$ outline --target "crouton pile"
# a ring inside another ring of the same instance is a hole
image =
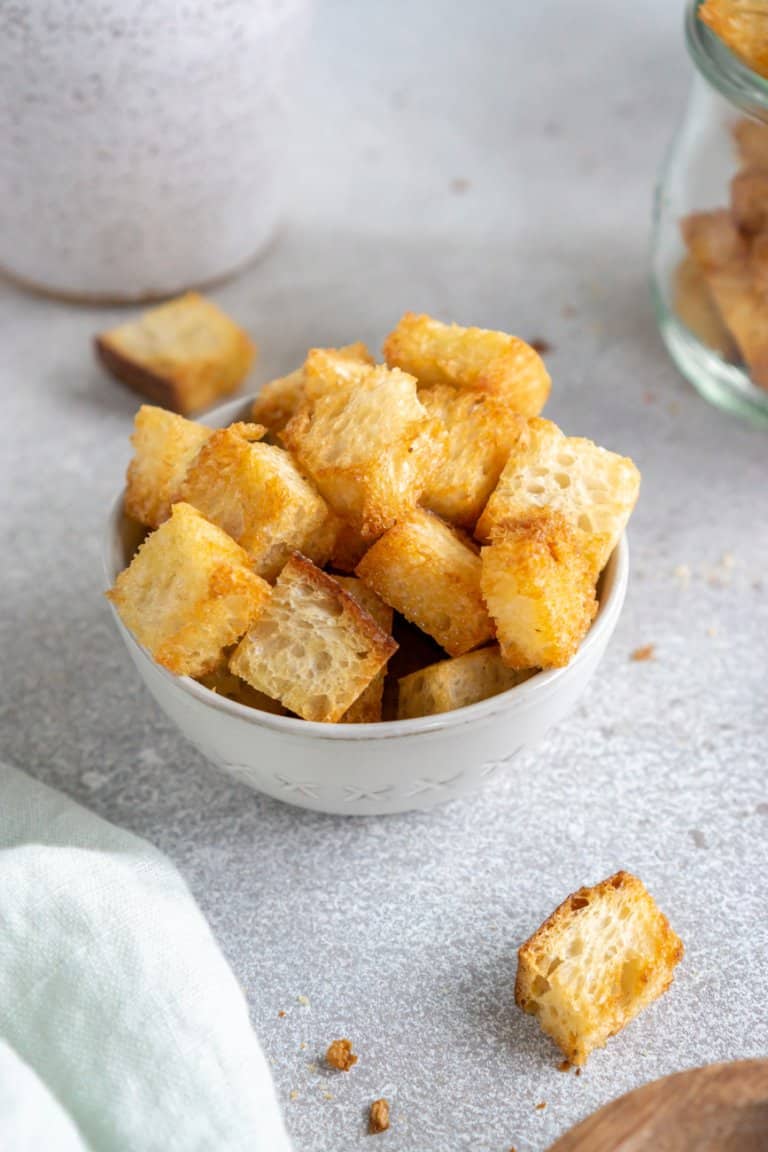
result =
[[[538,352],[517,337],[406,314],[384,343],[384,364],[375,363],[364,345],[310,351],[302,368],[266,385],[252,405],[250,420],[215,431],[160,408],[143,406],[136,416],[124,511],[151,531],[108,595],[127,627],[158,663],[244,705],[313,721],[355,723],[423,716],[460,708],[518,685],[539,669],[563,666],[572,658],[596,614],[598,577],[626,526],[638,495],[640,476],[633,462],[582,439],[568,437],[540,414],[550,392],[550,378]]]

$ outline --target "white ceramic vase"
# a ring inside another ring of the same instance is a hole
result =
[[[135,300],[167,295],[226,276],[257,254],[273,234],[279,203],[279,182],[293,95],[298,89],[311,0],[37,0],[0,7],[0,267],[20,280],[53,293],[98,299]]]

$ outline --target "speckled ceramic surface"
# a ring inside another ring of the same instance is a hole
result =
[[[277,216],[290,120],[287,113],[298,88],[310,0],[221,0],[180,4],[172,0],[41,0],[32,4],[0,4],[0,164],[3,204],[0,214],[0,268],[48,291],[95,297],[138,299],[172,292],[222,277],[261,250],[272,234]]]
[[[287,189],[285,229],[264,260],[214,295],[261,343],[261,358],[246,388],[295,368],[307,346],[365,339],[374,349],[405,307],[545,338],[555,387],[549,413],[561,426],[635,457],[644,487],[631,525],[632,581],[614,638],[580,705],[539,747],[472,797],[423,813],[343,820],[277,803],[210,769],[157,709],[119,643],[101,589],[100,541],[105,507],[122,482],[136,397],[103,376],[91,358],[90,337],[125,313],[56,306],[0,285],[2,417],[0,421],[0,652],[0,740],[3,756],[161,846],[182,870],[246,992],[298,1152],[544,1152],[559,1135],[612,1098],[657,1077],[710,1061],[765,1056],[768,1051],[768,829],[766,644],[768,609],[767,437],[708,406],[676,373],[658,336],[647,290],[652,179],[689,83],[678,5],[670,0],[466,4],[417,0],[361,5],[324,0],[318,12],[301,149],[303,178]],[[551,1044],[513,1004],[516,948],[566,894],[622,867],[638,872],[686,945],[671,991],[591,1059],[582,1076],[561,1073]],[[360,1060],[348,1075],[323,1068],[322,1053],[341,1035],[352,1039]],[[383,1136],[366,1135],[366,1107],[380,1095],[391,1099],[391,1129]],[[650,643],[653,659],[633,662],[631,652]]]

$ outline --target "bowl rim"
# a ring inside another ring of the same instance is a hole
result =
[[[110,608],[126,644],[148,661],[161,676],[203,706],[222,712],[256,727],[265,727],[284,734],[305,739],[318,738],[329,740],[354,741],[373,739],[390,739],[459,727],[515,707],[530,705],[553,691],[563,679],[578,672],[594,648],[604,639],[606,643],[614,629],[624,601],[629,577],[629,546],[625,532],[610,557],[604,570],[604,588],[596,617],[575,655],[565,667],[538,672],[522,683],[479,702],[432,716],[364,723],[324,723],[259,711],[219,695],[187,676],[177,676],[156,662],[148,651],[125,626],[111,602]],[[122,490],[113,501],[102,536],[102,561],[105,591],[112,587],[119,570],[112,562],[119,546],[124,497]],[[220,413],[229,412],[247,404],[252,397],[229,402],[204,415],[215,424]]]

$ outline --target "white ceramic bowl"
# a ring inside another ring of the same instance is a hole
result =
[[[532,746],[572,710],[597,667],[617,622],[626,593],[629,565],[628,544],[623,537],[602,574],[599,612],[579,651],[567,667],[538,674],[517,687],[476,704],[452,712],[424,718],[369,724],[321,724],[259,712],[217,695],[187,677],[176,677],[156,663],[114,614],[117,627],[144,682],[162,709],[213,764],[258,790],[285,802],[314,810],[349,815],[391,813],[428,808],[476,790],[497,771],[505,770],[521,750]],[[136,529],[124,516],[121,497],[117,498],[109,518],[104,541],[104,563],[107,587],[129,561],[137,542]],[[240,399],[205,416],[205,423],[218,428],[245,416],[248,405]]]

